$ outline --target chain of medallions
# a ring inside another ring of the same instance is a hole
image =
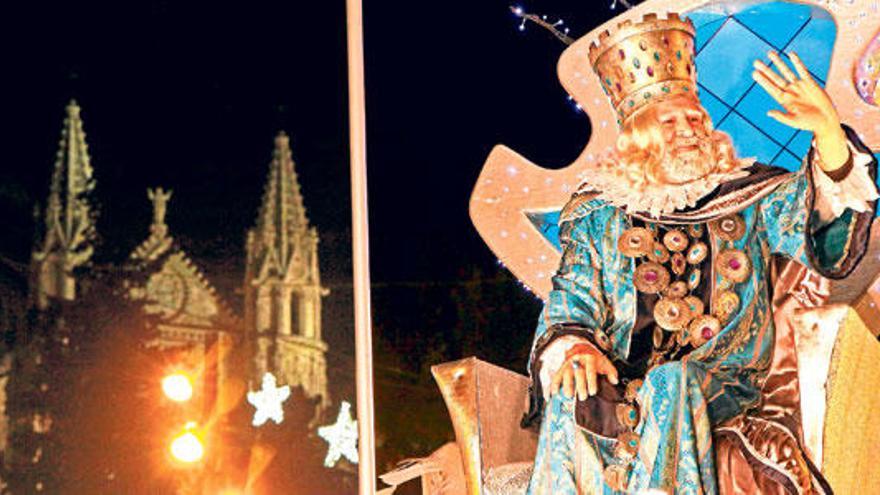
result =
[[[721,250],[712,262],[721,279],[715,290],[712,312],[706,312],[702,299],[693,293],[700,285],[702,278],[702,264],[709,256],[709,248],[702,240],[704,226],[700,224],[668,228],[660,239],[660,227],[655,224],[627,229],[618,240],[618,247],[621,253],[638,261],[634,276],[634,285],[640,292],[659,295],[653,313],[655,324],[651,365],[660,364],[666,356],[676,353],[687,344],[697,348],[719,334],[722,326],[739,307],[740,301],[734,289],[734,284],[746,281],[752,271],[749,259],[743,251],[734,247],[734,243],[742,238],[746,229],[745,221],[737,214],[710,222],[708,226],[712,233],[722,241]],[[626,385],[625,402],[617,405],[616,413],[618,421],[628,429],[618,436],[615,451],[615,461],[606,466],[603,475],[606,483],[614,490],[625,490],[629,475],[630,465],[638,451],[640,440],[634,430],[641,417],[636,399],[643,380],[633,380]]]

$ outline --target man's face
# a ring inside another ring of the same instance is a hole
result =
[[[704,177],[716,169],[710,132],[705,123],[706,115],[697,103],[688,98],[675,98],[657,103],[657,119],[665,145],[664,156],[658,171],[658,179],[668,184],[683,184]]]

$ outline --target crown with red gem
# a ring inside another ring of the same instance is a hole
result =
[[[678,14],[668,13],[666,19],[659,19],[656,14],[646,14],[641,22],[633,23],[630,19],[619,23],[615,32],[603,31],[589,47],[590,64],[600,79],[602,88],[608,96],[618,118],[618,124],[622,126],[627,119],[640,109],[652,103],[674,96],[684,95],[698,101],[696,91],[696,72],[694,62],[695,47],[694,43],[695,29],[690,19],[683,20]]]

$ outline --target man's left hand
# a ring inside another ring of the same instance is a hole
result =
[[[785,111],[771,110],[767,115],[786,125],[799,129],[813,132],[816,138],[816,146],[822,159],[819,164],[826,172],[835,170],[845,163],[849,155],[846,138],[840,124],[840,120],[832,101],[825,90],[814,80],[801,60],[793,51],[789,55],[797,73],[793,72],[777,53],[771,51],[768,55],[778,71],[778,73],[759,60],[754,61],[753,79],[763,88],[782,106]]]

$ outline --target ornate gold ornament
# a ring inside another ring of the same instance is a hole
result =
[[[699,286],[701,279],[702,274],[701,270],[697,268],[693,268],[688,275],[687,282],[689,289],[694,290]]]
[[[688,295],[689,290],[687,284],[682,281],[677,281],[671,283],[663,292],[663,296],[670,298],[683,298]]]
[[[669,252],[663,244],[659,242],[654,242],[651,250],[648,254],[648,259],[654,262],[659,263],[664,263],[668,261],[670,256]]]
[[[695,224],[690,224],[688,227],[688,234],[692,237],[696,239],[701,238],[703,233],[704,229],[702,224],[697,223]]]
[[[687,235],[683,232],[677,229],[671,229],[663,236],[663,243],[670,252],[680,252],[687,248],[689,241]]]
[[[700,298],[692,295],[686,297],[683,299],[689,310],[691,314],[692,318],[702,315],[705,309],[704,304]]]
[[[690,324],[688,328],[688,332],[691,344],[695,347],[699,347],[711,339],[719,333],[721,328],[720,321],[716,317],[709,315],[702,315],[695,318]]]
[[[619,491],[624,491],[626,488],[626,484],[628,479],[629,469],[627,465],[617,464],[611,464],[606,467],[603,472],[603,477],[605,482],[612,490]]]
[[[591,44],[589,50],[590,63],[614,109],[620,125],[637,111],[651,103],[674,96],[685,96],[698,102],[696,91],[696,72],[694,64],[694,44],[695,28],[690,20],[682,20],[676,13],[668,13],[666,19],[658,19],[657,14],[646,14],[641,22],[633,23],[630,19],[619,23],[614,33],[607,31],[600,33],[598,41]]]
[[[627,383],[625,390],[624,397],[626,401],[631,402],[635,402],[637,399],[639,390],[643,384],[643,379],[636,379]]]
[[[658,300],[654,307],[654,317],[657,324],[665,330],[670,331],[678,331],[684,328],[691,319],[691,315],[688,306],[682,299],[676,298],[667,298],[669,297]]]
[[[652,248],[654,241],[654,235],[650,230],[640,227],[632,227],[623,232],[618,241],[618,248],[620,252],[626,256],[635,258],[643,256],[648,254]]]
[[[751,268],[749,258],[743,251],[736,249],[728,249],[721,252],[717,257],[715,261],[715,269],[725,278],[737,283],[743,282],[747,279],[751,272]]]
[[[713,312],[721,321],[727,321],[732,314],[739,308],[740,302],[739,296],[733,290],[722,290],[715,293],[714,308]]]
[[[616,406],[616,415],[619,422],[623,425],[629,428],[634,428],[638,425],[640,417],[638,409],[636,405],[625,403],[618,403]]]
[[[668,286],[670,279],[670,275],[667,269],[660,264],[652,261],[641,263],[636,269],[634,275],[634,284],[638,290],[650,294],[655,294],[659,293]]]
[[[672,255],[671,260],[671,269],[674,274],[679,276],[683,274],[686,270],[688,264],[686,260],[685,255],[680,252],[677,252]]]
[[[723,240],[733,242],[742,238],[745,232],[746,227],[745,222],[740,215],[735,214],[715,220],[710,223],[710,228],[714,234]]]
[[[708,255],[708,248],[705,243],[701,242],[697,242],[688,249],[687,256],[687,261],[688,263],[696,265],[702,262]]]
[[[626,460],[634,458],[638,451],[640,440],[639,436],[635,433],[631,431],[627,431],[620,434],[617,438],[618,443],[615,449],[615,457]]]

